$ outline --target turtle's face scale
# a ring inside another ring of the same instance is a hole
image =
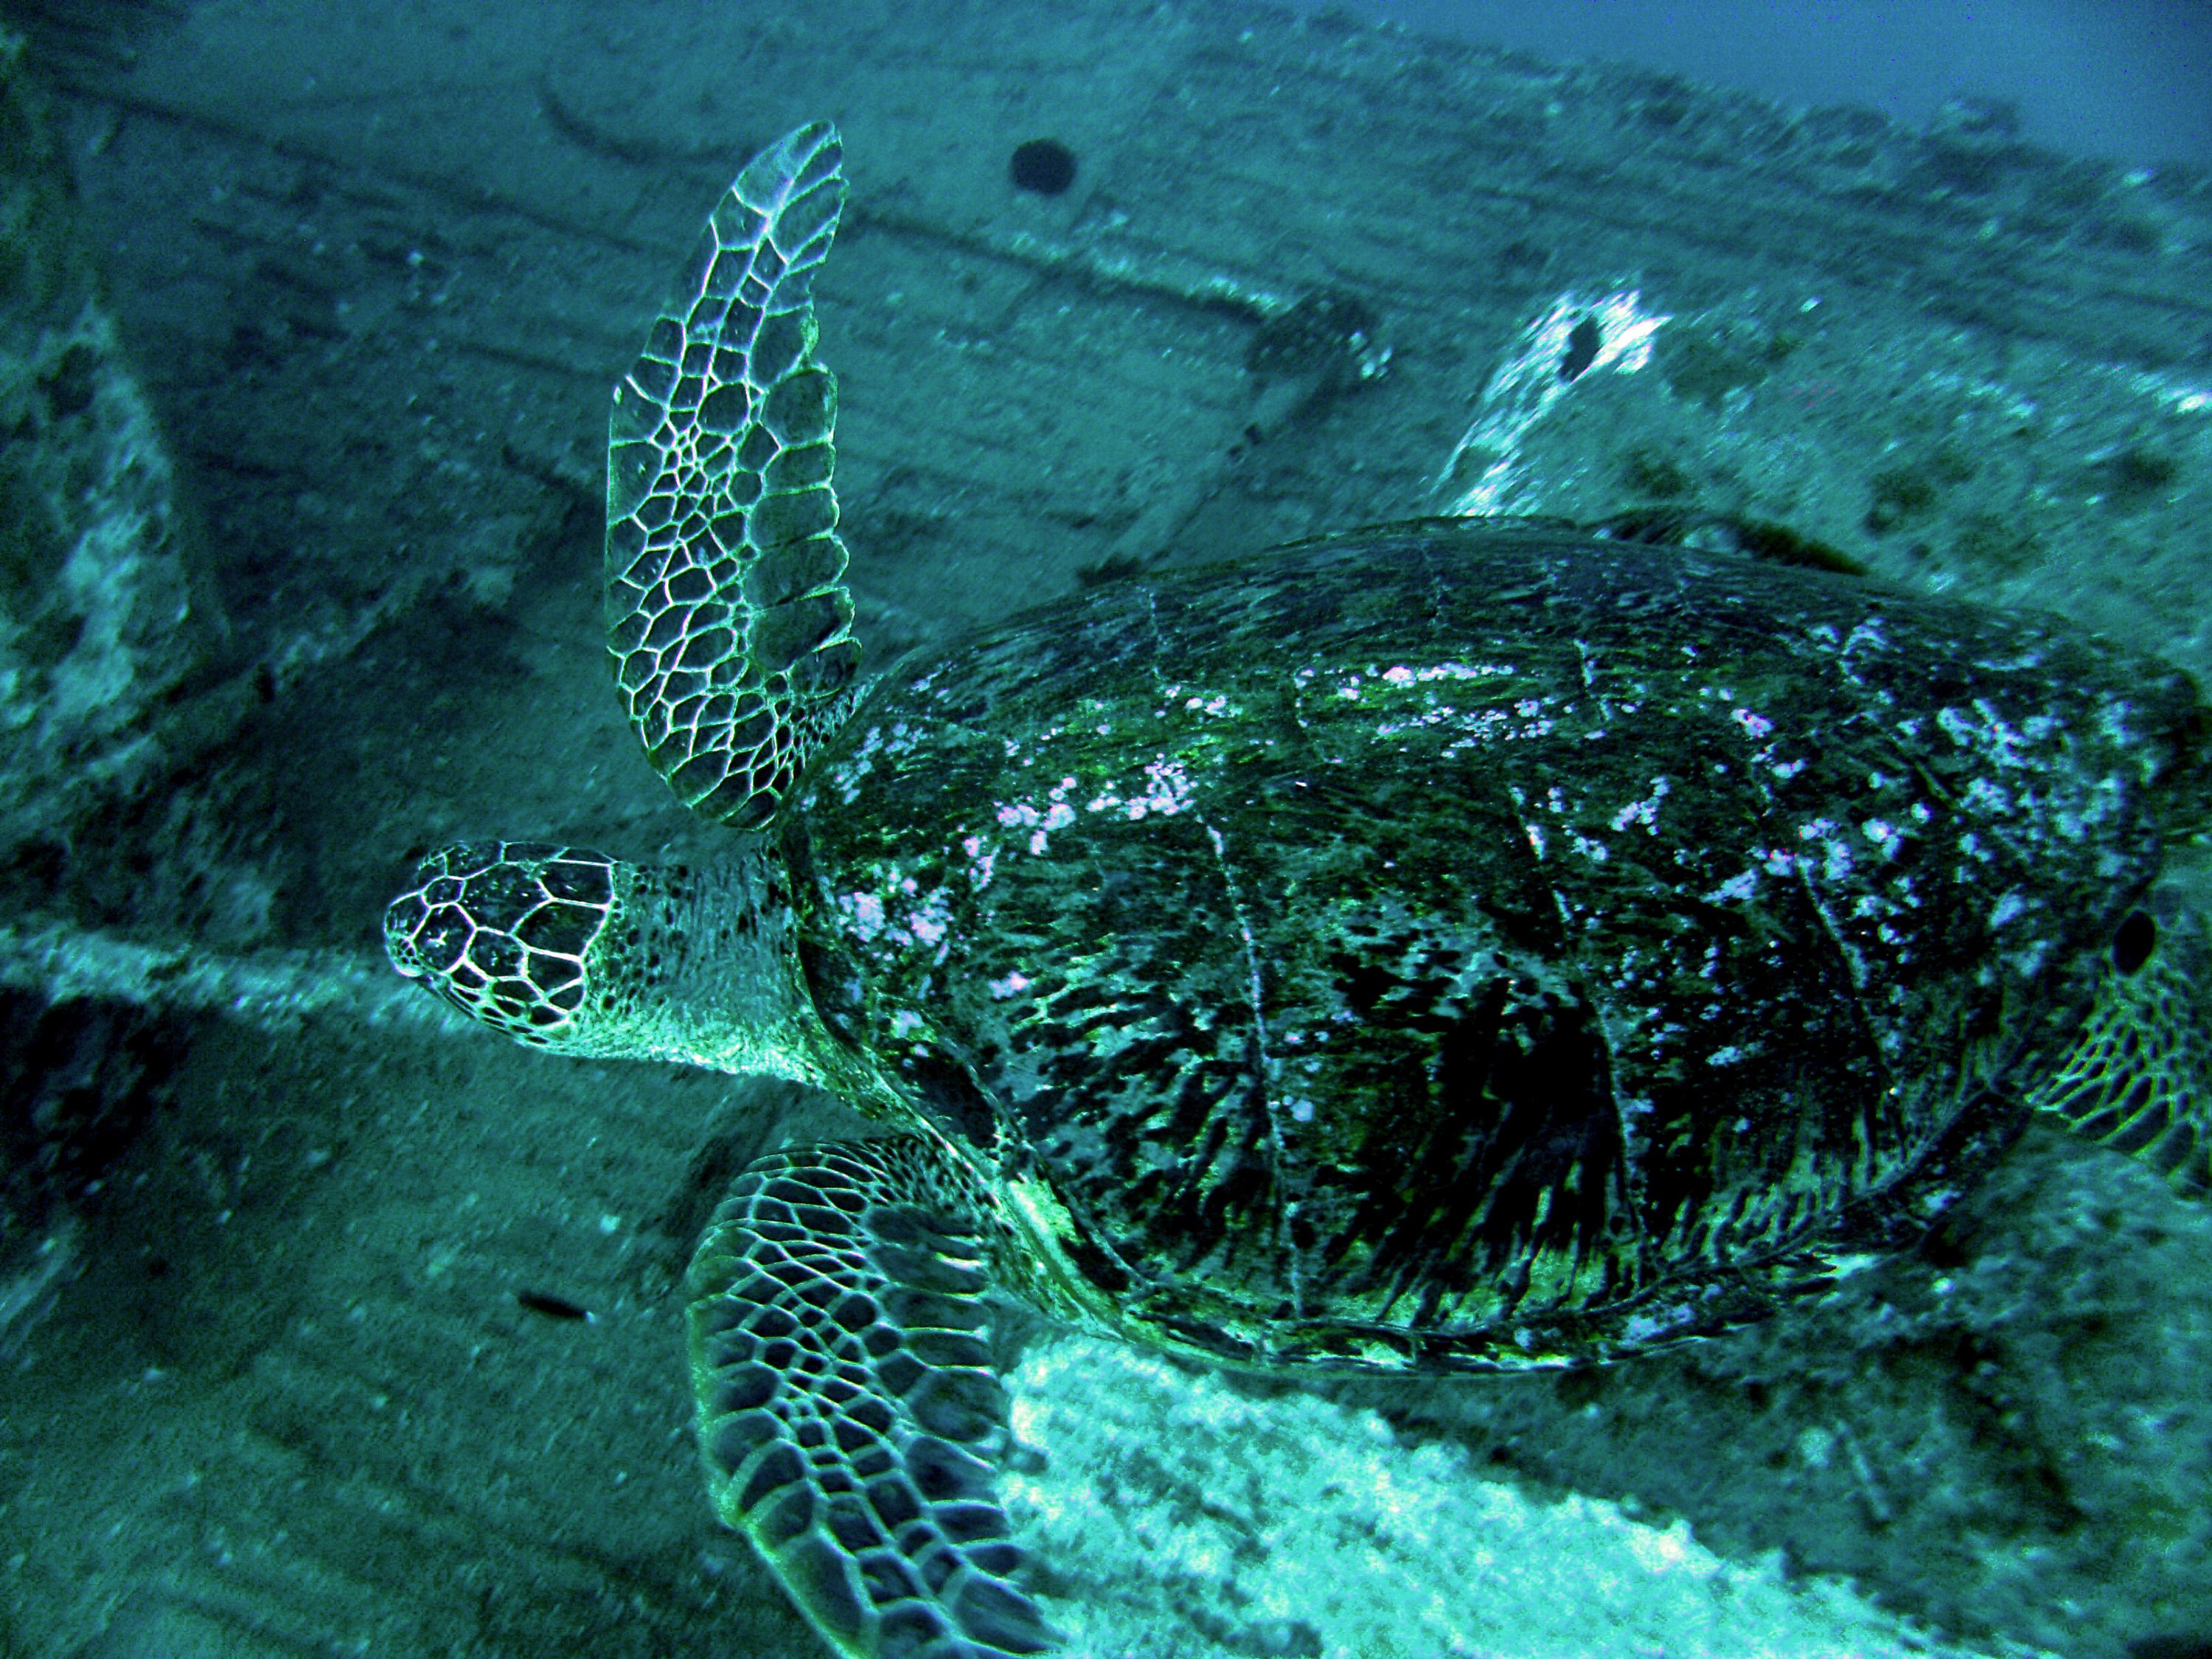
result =
[[[617,861],[597,853],[543,842],[460,843],[430,853],[417,866],[416,884],[390,903],[384,915],[385,946],[394,968],[466,1015],[525,1042],[555,1049],[574,1048],[578,1020],[589,1005],[594,950],[614,913],[617,900]]]

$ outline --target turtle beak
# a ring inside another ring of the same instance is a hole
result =
[[[422,934],[430,914],[421,887],[401,894],[388,904],[383,915],[383,937],[386,956],[394,970],[407,979],[422,979],[431,970],[422,945]]]
[[[431,988],[437,989],[436,976],[452,972],[465,959],[470,928],[466,914],[459,906],[465,884],[453,874],[457,860],[465,868],[470,848],[458,845],[426,855],[416,865],[414,884],[391,901],[383,913],[382,928],[386,953],[393,969],[404,978],[431,981]]]

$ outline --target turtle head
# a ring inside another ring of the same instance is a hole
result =
[[[574,1053],[601,1052],[590,1040],[605,936],[622,904],[624,866],[610,857],[585,849],[532,842],[460,843],[430,853],[417,866],[415,884],[389,904],[383,917],[386,949],[394,968],[471,1018],[533,1046]]]
[[[713,870],[634,865],[589,849],[528,842],[483,842],[444,847],[421,860],[412,884],[385,908],[385,949],[395,969],[472,1018],[528,1045],[580,1057],[662,1059],[735,1072],[813,1078],[812,1054],[823,1038],[791,960],[788,897],[779,872],[760,854]]]

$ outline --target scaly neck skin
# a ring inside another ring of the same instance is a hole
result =
[[[732,1073],[771,1075],[818,1086],[833,1085],[851,1067],[816,1014],[799,968],[787,876],[773,851],[754,850],[708,867],[617,865],[617,905],[591,953],[592,995],[578,1033],[600,1054],[672,1060]]]

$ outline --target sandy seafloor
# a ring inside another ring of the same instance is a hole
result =
[[[2206,674],[2205,508],[2212,498],[2212,204],[2203,181],[2034,155],[1984,111],[1921,135],[1620,72],[1580,72],[1227,5],[300,4],[21,9],[122,335],[170,444],[228,631],[216,671],[249,688],[216,738],[9,888],[5,980],[19,994],[113,1010],[132,1035],[139,1135],[8,1263],[0,1379],[0,1656],[810,1656],[814,1639],[705,1505],[690,1451],[675,1275],[721,1180],[761,1150],[856,1127],[834,1102],[658,1068],[547,1060],[459,1028],[382,974],[374,920],[415,847],[461,835],[539,834],[644,854],[710,854],[620,727],[597,639],[597,490],[606,390],[720,185],[756,144],[804,118],[836,118],[851,150],[855,207],[821,289],[824,353],[844,380],[841,482],[863,629],[888,652],[1057,594],[1115,558],[1210,558],[1458,501],[1585,518],[1656,499],[1788,520],[1901,583],[2066,612]],[[2042,1652],[2091,1659],[2212,1654],[2212,1221],[2128,1164],[2037,1128],[1934,1241],[1760,1327],[1601,1372],[1425,1384],[1256,1384],[1038,1327],[1013,1345],[1014,1516],[1046,1559],[1051,1613],[1096,1656],[1801,1656]],[[1262,350],[1273,313],[1322,289],[1367,307],[1388,366],[1358,383]],[[1076,188],[1042,198],[1006,183],[1012,145],[1048,133],[1079,155]],[[1540,320],[1596,313],[1608,349],[1567,387]],[[530,1312],[520,1291],[588,1307],[588,1323]]]

